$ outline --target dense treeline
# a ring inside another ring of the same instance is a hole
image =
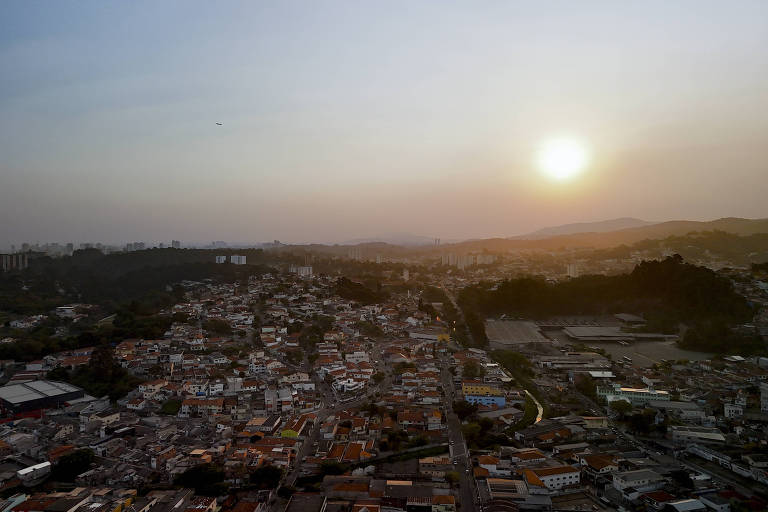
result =
[[[113,351],[110,345],[103,343],[95,348],[88,365],[81,366],[71,372],[62,367],[56,369],[48,373],[48,379],[67,382],[83,388],[90,394],[98,397],[107,396],[111,399],[115,400],[125,395],[143,381],[131,374],[116,361]]]
[[[268,262],[268,257],[260,250],[237,251],[248,255],[249,265],[216,264],[214,258],[218,251],[197,250],[159,249],[105,255],[96,249],[78,250],[71,257],[53,258],[44,257],[35,259],[26,271],[0,276],[0,309],[19,314],[30,314],[49,311],[52,306],[71,301],[94,303],[109,306],[138,298],[183,280],[217,279],[231,281],[247,279],[250,274],[269,270],[264,264]]]
[[[554,284],[539,278],[531,277],[506,280],[493,289],[488,283],[464,288],[458,297],[461,305],[486,314],[508,314],[537,318],[556,315],[616,313],[626,311],[645,313],[662,312],[673,317],[679,322],[690,323],[719,316],[734,323],[750,320],[752,311],[744,297],[736,293],[729,280],[706,268],[688,264],[676,255],[660,261],[645,261],[636,266],[632,273],[615,276],[585,276]]]
[[[172,318],[167,315],[157,315],[160,307],[173,303],[172,293],[163,302],[158,302],[155,294],[149,294],[145,299],[132,301],[118,308],[111,323],[98,324],[89,318],[76,322],[52,316],[40,325],[27,331],[3,328],[0,335],[8,335],[18,340],[16,342],[0,344],[0,359],[27,361],[38,359],[48,354],[66,350],[94,346],[105,340],[116,341],[127,338],[160,339],[171,325]],[[55,332],[58,327],[66,327],[68,335],[62,336]],[[100,309],[91,314],[105,315],[104,310]]]
[[[464,311],[465,323],[471,334],[475,345],[482,347],[488,346],[489,342],[485,331],[484,320],[479,315],[470,309],[465,309]]]
[[[643,314],[649,321],[649,326],[667,332],[678,332],[680,324],[689,325],[691,334],[680,343],[687,348],[720,352],[726,350],[744,353],[755,353],[762,350],[763,344],[753,337],[736,334],[731,329],[734,325],[750,321],[754,313],[746,299],[735,291],[730,281],[709,269],[685,263],[678,254],[659,261],[643,261],[629,274],[614,276],[585,276],[554,284],[541,278],[531,277],[506,280],[494,288],[488,282],[463,289],[459,296],[459,303],[465,313],[474,311],[486,315],[506,314],[531,318],[545,318],[550,316],[586,314],[593,315],[632,312]]]
[[[138,299],[147,300],[148,295],[154,295],[158,303],[170,298],[162,291],[172,284],[185,280],[213,279],[223,281],[244,281],[250,274],[270,271],[266,265],[267,259],[260,250],[241,251],[254,253],[253,259],[249,254],[249,265],[215,264],[214,257],[217,251],[167,249],[158,249],[106,255],[95,249],[75,251],[72,257],[52,258],[46,257],[35,259],[28,269],[19,273],[0,274],[0,310],[23,315],[49,312],[55,306],[71,302],[84,302],[102,305],[114,312],[119,304]]]
[[[248,257],[249,265],[214,264],[214,255],[231,251],[160,249],[105,255],[94,249],[76,251],[72,257],[35,259],[26,271],[0,274],[0,315],[4,311],[13,315],[49,314],[54,307],[73,302],[95,304],[88,317],[76,322],[51,316],[40,325],[29,330],[15,330],[0,324],[0,335],[15,337],[17,342],[0,345],[0,358],[27,361],[58,351],[96,345],[103,340],[111,342],[132,337],[150,339],[161,338],[170,325],[172,318],[156,314],[162,309],[183,299],[185,289],[175,284],[185,280],[199,281],[209,279],[215,282],[245,282],[250,275],[274,271],[264,264],[271,258],[259,250],[236,251]],[[113,314],[113,321],[99,324],[95,321]],[[64,336],[55,332],[60,328],[66,328]]]
[[[373,290],[360,283],[351,280],[345,277],[340,277],[336,283],[336,293],[341,297],[347,299],[352,300],[364,305],[369,305],[386,301],[387,295],[381,288],[380,283],[377,287],[377,290]]]
[[[748,263],[756,258],[760,260],[768,258],[768,233],[760,233],[743,236],[719,230],[688,233],[684,236],[673,236],[662,239],[647,240],[634,244],[633,249],[638,250],[672,250],[689,260],[701,258],[708,259],[714,256],[733,262]]]
[[[656,253],[660,255],[671,251],[681,255],[685,260],[709,260],[714,257],[740,264],[748,264],[756,260],[760,261],[768,259],[768,233],[760,233],[743,236],[723,231],[715,230],[709,231],[692,232],[685,235],[680,235],[644,240],[629,245],[623,244],[607,249],[599,249],[591,253],[584,253],[582,257],[598,261],[611,258],[623,259],[630,258],[632,254],[639,251],[651,254]]]
[[[426,286],[423,291],[419,301],[419,309],[430,314],[434,318],[438,318],[438,313],[432,305],[435,302],[442,303],[442,319],[448,328],[452,339],[458,343],[465,346],[470,345],[470,339],[475,341],[474,345],[483,346],[487,345],[487,339],[484,328],[483,322],[475,315],[470,314],[469,316],[462,317],[462,313],[456,308],[451,300],[443,289],[432,286]],[[472,339],[467,335],[472,334]]]
[[[743,355],[763,354],[765,345],[758,333],[749,333],[737,332],[729,328],[728,324],[721,320],[715,319],[713,320],[699,322],[687,330],[679,344],[683,348],[694,350],[722,353],[737,352]]]

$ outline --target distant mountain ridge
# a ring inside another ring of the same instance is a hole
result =
[[[343,255],[349,247],[358,246],[369,251],[374,250],[382,255],[403,256],[414,251],[421,253],[437,250],[442,251],[488,251],[534,250],[557,251],[563,249],[606,249],[623,245],[629,246],[647,240],[659,240],[676,236],[684,236],[694,232],[707,232],[720,231],[740,236],[768,234],[768,218],[752,219],[730,217],[707,221],[697,221],[677,220],[654,223],[632,218],[622,218],[592,223],[577,223],[547,228],[516,237],[475,239],[460,241],[442,239],[439,246],[435,246],[433,237],[404,234],[357,239],[338,244],[298,244],[292,246]],[[612,225],[639,224],[643,225],[613,230],[599,231],[609,229]],[[547,236],[546,233],[564,231],[568,233]],[[582,229],[592,230],[583,232],[574,232]]]
[[[652,225],[657,223],[629,217],[613,219],[603,221],[572,223],[558,226],[546,227],[525,235],[510,237],[512,239],[526,239],[530,240],[547,238],[557,236],[584,233],[599,233],[646,226]]]
[[[692,232],[721,231],[742,236],[768,232],[768,218],[756,219],[749,219],[728,217],[709,221],[692,221],[678,220],[662,222],[643,226],[603,232],[587,232],[559,235],[542,238],[496,238],[468,241],[452,245],[456,250],[502,250],[529,249],[557,250],[561,248],[592,248],[599,249],[632,244],[645,240],[666,238],[672,236],[682,236]]]

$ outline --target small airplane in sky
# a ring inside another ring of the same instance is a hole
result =
[[[216,125],[220,126],[224,125],[222,123],[218,122],[216,122]]]

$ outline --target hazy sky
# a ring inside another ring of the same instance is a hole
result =
[[[768,1],[521,2],[375,1],[324,2],[56,1],[4,0],[0,10],[0,247],[23,241],[217,240],[242,241],[335,241],[399,232],[454,238],[520,234],[547,225],[629,216],[654,220],[768,216]],[[568,135],[588,146],[592,162],[580,177],[556,183],[541,175],[534,163],[536,148],[549,138]]]

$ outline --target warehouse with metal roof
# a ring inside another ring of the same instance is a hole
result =
[[[6,416],[25,412],[58,407],[63,405],[70,401],[84,397],[85,393],[83,389],[64,382],[38,380],[29,382],[13,384],[0,387],[0,407]]]

